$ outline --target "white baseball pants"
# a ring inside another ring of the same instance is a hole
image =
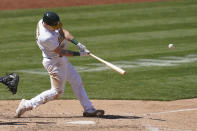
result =
[[[43,65],[48,72],[50,76],[51,85],[51,89],[43,92],[30,100],[27,100],[25,104],[26,104],[27,108],[31,107],[35,108],[42,104],[43,104],[51,100],[53,100],[57,98],[61,95],[63,94],[65,85],[67,80],[71,85],[75,95],[80,102],[83,107],[85,111],[89,111],[94,110],[94,108],[87,95],[84,89],[80,75],[77,72],[71,64],[67,59],[67,58],[63,56],[64,57],[58,57],[50,59],[44,58],[43,61]]]

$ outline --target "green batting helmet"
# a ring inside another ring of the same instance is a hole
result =
[[[59,16],[54,12],[48,11],[46,13],[45,11],[43,18],[43,22],[44,22],[48,25],[54,28],[55,29],[57,29],[61,27],[62,25],[60,21],[60,20]]]

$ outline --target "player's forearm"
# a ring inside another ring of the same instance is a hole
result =
[[[74,38],[70,32],[64,29],[63,31],[66,39],[69,41],[70,41]]]
[[[86,45],[85,47],[82,43],[78,42],[78,40],[71,35],[67,30],[63,30],[64,34],[66,39],[70,41],[78,47],[78,49],[82,52],[84,52],[85,48],[86,50]]]
[[[81,45],[80,41],[79,43],[78,40],[75,38],[74,37],[71,33],[64,29],[63,30],[65,38],[74,44],[77,45],[80,43]]]
[[[55,52],[61,56],[80,56],[80,53],[78,52],[73,51],[64,49],[60,49],[57,51]]]
[[[61,56],[72,56],[72,51],[68,50],[66,50],[62,49],[59,54]]]

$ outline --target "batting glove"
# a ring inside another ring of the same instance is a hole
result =
[[[85,51],[80,51],[80,56],[89,56],[90,52],[88,49],[83,50]]]
[[[84,44],[78,43],[77,46],[80,51],[81,52],[85,52],[86,46],[82,45]]]

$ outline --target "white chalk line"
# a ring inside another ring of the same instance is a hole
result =
[[[176,66],[184,63],[188,63],[197,61],[197,54],[193,54],[185,56],[181,57],[171,56],[166,57],[162,57],[158,59],[139,59],[135,61],[122,61],[110,62],[113,64],[119,66],[117,67],[126,68],[134,68],[145,67],[160,66],[164,66],[162,67],[169,66]],[[84,66],[74,66],[77,71],[80,72],[94,72],[107,70],[110,69],[103,64],[101,63],[92,63]],[[37,68],[35,69],[30,69],[18,70],[15,72],[19,72],[33,74],[44,75],[48,75],[44,68]]]
[[[145,129],[149,130],[150,131],[193,131],[191,130],[184,129],[184,130],[173,128],[165,128],[149,125],[151,124],[146,124],[148,125],[144,125]]]
[[[144,125],[145,129],[146,129],[150,131],[160,131],[160,129],[152,126],[153,125],[147,124],[149,125]]]
[[[173,113],[183,112],[190,111],[197,111],[197,108],[190,108],[186,109],[183,109],[175,110],[160,112],[147,113],[141,114],[132,114],[132,115],[144,117],[154,115],[164,114]],[[191,130],[186,130],[188,129],[183,130],[177,129],[173,128],[175,129],[169,128],[162,128],[157,126],[153,126],[149,124],[148,125],[144,125],[145,128],[150,131],[169,131],[167,130],[172,131],[193,131]]]
[[[150,113],[140,114],[143,115],[153,115],[162,114],[175,113],[181,112],[192,111],[197,111],[197,108],[192,108],[188,109],[184,109],[176,110],[161,112]]]
[[[129,113],[124,113],[122,114],[128,115],[141,116],[141,117],[153,115],[165,114],[172,113],[184,112],[191,111],[197,111],[197,108],[187,108],[189,109],[184,109],[174,110],[159,112],[145,113],[141,114]]]

